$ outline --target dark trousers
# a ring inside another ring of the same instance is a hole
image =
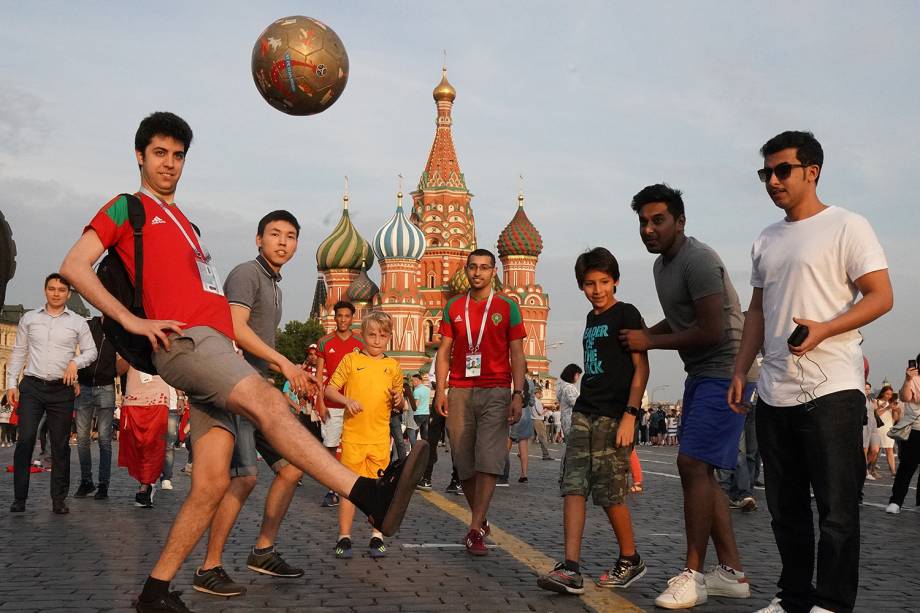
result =
[[[425,439],[429,444],[429,453],[428,464],[424,475],[424,479],[431,481],[434,466],[437,461],[438,447],[438,443],[442,438],[446,430],[446,419],[432,408],[429,418],[428,424],[427,439]],[[451,482],[459,482],[459,478],[454,467],[452,470]]]
[[[852,612],[857,595],[860,546],[859,497],[865,477],[865,463],[861,442],[862,424],[865,413],[865,396],[861,390],[846,390],[823,396],[810,403],[789,407],[773,407],[759,399],[756,409],[757,436],[763,461],[767,503],[772,517],[772,527],[783,565],[778,587],[782,606],[791,613],[807,612],[815,605],[840,613]],[[810,490],[814,492],[819,518],[820,535],[817,548],[817,582],[812,584],[815,566],[815,540]]]
[[[920,430],[911,430],[908,441],[899,441],[898,448],[899,463],[889,502],[903,506],[909,487],[910,480],[920,464]],[[918,477],[918,488],[916,500],[917,505],[920,506],[920,477]]]
[[[49,434],[52,459],[52,470],[50,484],[51,498],[57,500],[67,498],[70,482],[70,449],[69,440],[73,421],[74,399],[74,389],[59,382],[46,382],[30,377],[24,377],[20,384],[19,427],[21,433],[14,452],[14,498],[27,500],[30,480],[30,466],[39,424],[44,414]]]

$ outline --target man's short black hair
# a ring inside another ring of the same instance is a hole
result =
[[[411,375],[411,376],[412,379],[416,379],[420,381],[422,380],[422,375],[417,373],[415,373]]]
[[[333,309],[333,313],[337,313],[338,310],[344,308],[349,310],[353,316],[356,310],[355,307],[351,302],[347,301],[339,301],[335,303]]]
[[[672,188],[666,184],[654,184],[644,188],[633,197],[631,204],[632,209],[638,214],[644,205],[656,202],[664,202],[667,206],[668,210],[675,219],[685,215],[684,203],[682,199],[682,191]]]
[[[44,288],[47,288],[50,281],[55,280],[59,281],[66,286],[70,291],[71,286],[68,280],[59,273],[50,273],[45,279]]]
[[[477,248],[471,252],[468,256],[466,260],[466,264],[468,265],[473,257],[489,257],[491,261],[493,268],[496,264],[496,259],[494,254],[490,251],[486,249],[481,248]]]
[[[284,210],[276,210],[267,214],[259,221],[257,232],[258,236],[263,236],[267,225],[274,221],[284,221],[289,223],[295,227],[296,234],[299,238],[300,226],[294,215],[288,211]]]
[[[188,123],[180,117],[172,113],[163,111],[153,113],[142,120],[135,135],[135,150],[143,154],[153,137],[158,135],[172,138],[182,143],[187,153],[193,138],[193,133]]]
[[[810,131],[785,131],[775,136],[769,140],[761,147],[760,152],[764,158],[785,149],[796,148],[796,159],[805,166],[816,165],[823,170],[823,147]]]
[[[581,374],[583,372],[581,368],[577,365],[573,363],[569,363],[563,370],[560,376],[562,380],[568,383],[574,383],[575,377],[577,374]]]
[[[614,281],[618,281],[620,277],[620,273],[618,263],[616,259],[610,251],[602,247],[597,247],[580,254],[576,260],[575,269],[576,278],[579,288],[583,287],[584,279],[589,271],[598,271],[609,274]]]

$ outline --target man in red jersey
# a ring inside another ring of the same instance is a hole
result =
[[[436,359],[437,389],[435,399],[436,410],[446,418],[453,462],[472,512],[471,522],[465,539],[466,549],[471,555],[485,555],[487,551],[483,540],[488,534],[487,512],[499,475],[503,473],[510,426],[521,418],[525,367],[522,339],[526,336],[519,307],[512,299],[493,291],[492,282],[496,273],[494,255],[486,249],[476,249],[468,256],[465,270],[470,286],[469,293],[451,299],[444,307],[440,330],[442,336]]]
[[[142,182],[138,197],[145,210],[142,302],[148,319],[135,316],[106,290],[91,268],[107,249],[114,248],[134,280],[134,236],[128,217],[127,198],[117,196],[100,210],[67,255],[61,268],[81,294],[107,316],[121,324],[130,333],[147,336],[154,348],[153,361],[158,373],[172,386],[185,391],[202,414],[206,414],[217,424],[194,441],[195,465],[190,493],[176,517],[163,550],[136,603],[137,612],[190,611],[168,585],[209,524],[229,484],[229,469],[235,434],[230,412],[249,418],[283,458],[353,502],[383,534],[392,534],[398,527],[423,467],[416,453],[403,464],[389,468],[379,480],[360,477],[337,462],[295,419],[284,397],[236,352],[230,308],[211,256],[173,200],[193,133],[186,122],[172,113],[157,112],[142,120],[135,137],[135,152]],[[296,394],[305,390],[309,379],[304,371],[272,364],[288,378]]]
[[[355,308],[351,302],[339,301],[334,305],[335,331],[321,338],[315,348],[317,357],[316,368],[318,375],[322,375],[323,385],[328,381],[345,355],[354,352],[360,352],[364,347],[363,340],[351,330]],[[334,457],[341,441],[345,410],[343,406],[332,401],[326,401],[322,392],[317,395],[317,411],[322,421],[322,434],[324,446]],[[339,496],[330,489],[324,496],[321,507],[334,507],[339,505]]]

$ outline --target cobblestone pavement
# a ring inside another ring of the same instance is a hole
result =
[[[648,574],[628,590],[614,593],[589,586],[585,597],[564,597],[537,589],[536,576],[562,555],[561,502],[557,495],[560,448],[553,446],[554,462],[531,457],[528,484],[518,484],[517,457],[513,457],[512,486],[496,490],[491,513],[496,543],[485,558],[471,559],[462,549],[464,500],[444,493],[450,467],[449,455],[440,447],[433,492],[415,499],[398,536],[388,540],[390,556],[374,561],[361,552],[370,535],[369,527],[357,523],[353,535],[357,555],[350,561],[335,560],[332,550],[336,535],[336,510],[319,507],[324,489],[307,478],[295,497],[277,545],[289,561],[306,569],[306,576],[295,580],[271,579],[246,570],[246,555],[257,534],[270,471],[261,465],[259,483],[228,542],[224,563],[231,576],[248,587],[247,596],[226,600],[193,592],[190,578],[204,554],[201,543],[173,583],[194,611],[409,611],[544,612],[653,610],[653,600],[671,576],[680,570],[685,546],[682,530],[680,485],[675,473],[675,448],[639,448],[645,474],[645,492],[630,499],[640,552],[649,566]],[[123,469],[115,468],[109,501],[69,498],[70,515],[53,516],[47,496],[50,473],[33,474],[28,510],[15,516],[7,512],[12,496],[12,473],[5,473],[0,488],[0,611],[86,611],[127,610],[159,553],[169,526],[189,486],[189,478],[177,472],[174,491],[157,491],[155,509],[136,508],[133,503],[134,486]],[[867,483],[862,519],[862,564],[858,611],[917,611],[920,605],[920,563],[916,554],[920,536],[920,508],[911,507],[916,491],[909,492],[907,508],[898,516],[884,514],[891,478]],[[757,494],[760,511],[733,515],[742,558],[752,582],[753,599],[745,601],[714,598],[698,609],[714,612],[753,611],[769,602],[780,567],[761,490]],[[618,553],[612,533],[599,509],[589,508],[582,557],[587,576],[596,578]],[[71,492],[76,488],[79,472],[74,448]],[[0,458],[3,465],[12,464],[12,448],[2,448]],[[183,466],[185,450],[177,451],[176,466]],[[710,548],[708,563],[715,562]]]

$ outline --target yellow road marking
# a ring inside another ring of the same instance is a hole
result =
[[[521,563],[529,567],[538,575],[554,567],[555,561],[520,539],[491,523],[491,539],[500,547]],[[638,612],[644,611],[612,590],[597,587],[585,574],[585,593],[580,596],[581,600],[596,611],[607,613]],[[465,507],[456,504],[437,492],[423,491],[418,494],[432,505],[455,518],[467,526],[470,521],[470,511]]]

